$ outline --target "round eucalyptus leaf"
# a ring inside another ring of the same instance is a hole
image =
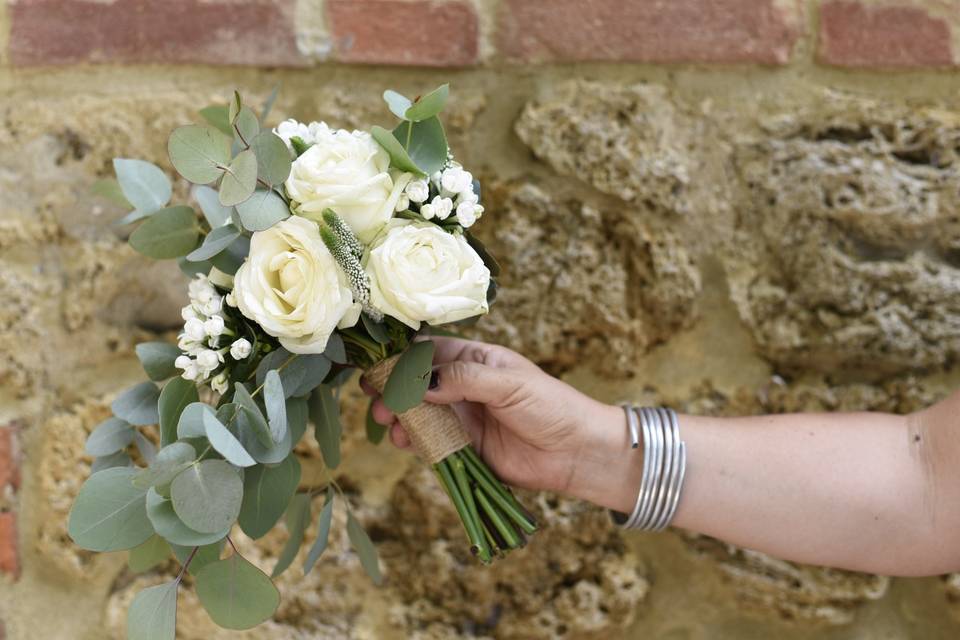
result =
[[[277,193],[271,190],[256,190],[251,197],[237,205],[237,209],[243,228],[249,231],[261,231],[267,229],[290,216],[289,207]]]
[[[116,416],[133,425],[148,425],[157,424],[159,420],[158,405],[160,391],[153,382],[143,382],[128,389],[115,399],[111,405],[112,410]]]
[[[280,463],[288,457],[293,447],[292,435],[289,428],[281,443],[274,443],[270,440],[269,444],[263,445],[259,435],[261,427],[254,427],[250,412],[235,405],[236,413],[235,423],[238,436],[246,451],[259,463],[272,465]]]
[[[268,447],[274,444],[269,427],[261,412],[259,407],[247,390],[245,385],[241,383],[237,383],[234,387],[234,395],[233,402],[244,410],[250,420],[250,426],[252,426],[257,437],[261,444]]]
[[[128,560],[128,566],[133,573],[142,573],[154,567],[170,558],[171,554],[171,549],[168,543],[162,538],[155,534],[145,542],[129,551]]]
[[[200,231],[195,213],[192,208],[185,206],[175,206],[158,211],[138,227],[129,238],[129,244],[139,253],[155,259],[167,259],[176,258],[186,255],[196,246]]]
[[[193,553],[194,547],[171,544],[171,548],[175,556],[182,566],[192,554],[193,558],[190,563],[187,569],[191,575],[195,575],[205,567],[206,565],[219,560],[226,542],[225,537],[214,543],[206,545],[201,545],[195,554]]]
[[[251,467],[257,463],[244,448],[240,442],[229,429],[220,422],[212,411],[205,411],[202,418],[206,435],[212,447],[233,465],[240,467]]]
[[[132,480],[137,470],[129,467],[116,467],[94,473],[82,486],[71,510],[68,523],[68,534],[78,546],[93,551],[114,551],[130,549],[144,543],[154,532],[146,513],[145,496],[146,492],[133,486]]]
[[[227,135],[232,135],[232,130],[229,117],[228,108],[226,105],[212,105],[199,110],[199,115],[208,123]]]
[[[213,228],[205,238],[202,245],[187,255],[186,260],[193,262],[201,262],[210,259],[222,252],[240,236],[241,232],[231,224]]]
[[[234,128],[235,138],[239,143],[245,147],[250,146],[253,140],[258,134],[260,130],[259,122],[255,113],[248,107],[244,106],[239,111],[236,118],[233,123]]]
[[[228,463],[222,460],[204,460],[179,474],[171,483],[171,497],[174,509],[178,517],[189,527],[202,533],[210,533],[219,532],[229,528],[236,520],[239,514],[243,495],[243,483],[239,473]]]
[[[129,455],[124,451],[120,451],[104,456],[96,457],[91,466],[91,473],[94,474],[100,471],[117,467],[133,467],[133,462]]]
[[[397,414],[402,413],[420,404],[426,392],[432,370],[432,362],[434,350],[434,343],[428,340],[412,344],[399,358],[385,386],[383,396],[384,402],[390,410]]]
[[[284,141],[271,131],[263,131],[256,136],[251,143],[251,148],[257,157],[258,169],[258,175],[261,180],[271,185],[283,183],[290,174],[292,164],[289,150]]]
[[[214,622],[221,627],[236,630],[250,629],[267,620],[275,613],[280,601],[280,594],[268,576],[235,552],[228,558],[210,563],[196,574],[196,591],[201,603]]]
[[[172,185],[170,180],[160,168],[150,162],[134,159],[114,158],[113,165],[123,197],[135,208],[137,214],[141,217],[148,215],[166,206],[172,196]]]
[[[115,453],[124,449],[133,441],[135,431],[128,422],[115,417],[111,417],[97,426],[88,436],[85,446],[85,451],[88,455],[96,457],[105,456]]]
[[[219,531],[211,533],[199,532],[187,526],[177,514],[173,506],[172,500],[163,497],[152,487],[146,494],[147,514],[157,534],[161,536],[170,543],[185,546],[200,546],[213,543],[225,537],[229,532],[229,526]]]
[[[177,594],[179,580],[174,580],[168,583],[144,589],[137,594],[129,607],[127,621],[127,640],[175,640],[176,632]]]
[[[203,420],[205,414],[213,410],[210,406],[203,402],[195,401],[184,407],[180,415],[177,427],[177,439],[206,437],[206,433]]]
[[[253,151],[248,149],[239,153],[230,163],[223,174],[219,190],[219,202],[225,206],[232,206],[240,204],[249,198],[255,190],[257,177],[257,161]]]
[[[383,147],[390,157],[392,166],[403,171],[410,172],[418,176],[426,176],[425,170],[418,166],[416,162],[412,159],[405,148],[392,132],[376,125],[371,128],[371,135],[380,146]],[[405,121],[404,125],[411,124]]]
[[[174,129],[168,141],[168,154],[172,164],[183,177],[196,184],[208,184],[218,179],[230,161],[231,139],[215,128],[207,125],[188,125]]]
[[[383,98],[391,112],[400,119],[407,120],[406,112],[410,108],[412,104],[411,100],[396,91],[390,90],[386,90],[383,94]]]
[[[429,175],[442,169],[447,160],[448,146],[443,127],[438,117],[434,116],[417,122],[403,122],[397,127],[392,132],[396,140],[402,142],[411,161],[423,172]]]
[[[258,539],[270,531],[283,515],[298,486],[301,476],[301,467],[295,456],[291,455],[278,465],[273,466],[259,465],[246,471],[244,477],[244,496],[238,521],[245,534],[253,539]]]
[[[197,452],[191,445],[185,442],[175,442],[163,448],[158,452],[154,461],[149,467],[138,472],[133,481],[137,488],[145,489],[155,486],[169,483],[181,472],[190,466],[197,458]]]
[[[231,221],[232,208],[223,206],[219,201],[217,191],[208,186],[197,186],[194,190],[193,194],[198,203],[203,214],[212,229],[225,225]]]
[[[160,447],[165,447],[177,440],[178,423],[185,407],[199,401],[199,393],[194,382],[186,380],[181,377],[172,378],[163,388],[158,401],[160,436]]]
[[[174,364],[177,357],[181,355],[179,348],[175,345],[163,342],[147,342],[136,345],[135,352],[149,378],[155,381],[161,381],[171,377],[176,374],[177,370]]]
[[[444,108],[449,94],[449,84],[443,84],[440,87],[421,97],[405,112],[405,119],[417,122],[422,121],[435,116]]]

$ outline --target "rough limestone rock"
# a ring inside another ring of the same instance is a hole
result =
[[[701,287],[700,273],[678,237],[666,229],[654,229],[621,209],[605,210],[576,199],[553,197],[533,183],[510,184],[489,187],[485,197],[494,203],[498,224],[479,230],[490,250],[503,264],[498,303],[478,325],[477,333],[516,349],[556,373],[584,363],[606,376],[629,374],[636,356],[696,319],[696,300]]]
[[[747,197],[736,222],[741,234],[729,251],[728,267],[733,297],[764,355],[785,369],[850,370],[878,375],[945,364],[960,354],[960,230],[955,217],[960,198],[960,167],[957,150],[960,137],[960,113],[934,109],[911,109],[830,95],[825,98],[826,115],[786,117],[769,122],[770,138],[740,148],[736,161]]]
[[[304,578],[301,568],[306,550],[277,582],[283,596],[275,618],[244,637],[278,640],[307,638],[376,638],[381,625],[388,625],[407,638],[608,638],[632,623],[636,608],[646,595],[649,584],[637,570],[636,562],[602,511],[571,501],[545,496],[523,496],[544,526],[533,544],[491,567],[478,566],[463,543],[462,529],[441,488],[423,465],[416,465],[396,487],[390,504],[379,507],[364,506],[351,495],[354,510],[377,545],[386,582],[383,588],[375,588],[364,575],[346,537],[343,503],[336,509],[329,547],[313,572]],[[155,575],[136,577],[122,575],[117,581],[105,615],[113,638],[123,638],[126,609],[138,589],[169,579],[176,571],[172,563]],[[210,623],[193,593],[181,593],[178,637],[187,640],[219,640],[234,637]],[[287,536],[282,527],[254,543],[237,533],[237,546],[245,557],[269,572]],[[314,522],[305,537],[310,545],[317,532]],[[322,505],[319,498],[314,501],[314,515]]]

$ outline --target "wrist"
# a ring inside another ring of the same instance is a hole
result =
[[[634,507],[641,480],[643,465],[643,449],[632,449],[625,414],[621,407],[597,403],[597,408],[588,415],[583,428],[584,437],[571,479],[568,492],[575,497],[603,507],[630,514]]]

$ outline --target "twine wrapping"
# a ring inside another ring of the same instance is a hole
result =
[[[471,443],[469,435],[458,417],[451,407],[424,402],[398,415],[399,422],[403,426],[419,456],[430,465],[436,464]],[[378,363],[366,371],[365,378],[381,395],[399,357],[394,356]]]

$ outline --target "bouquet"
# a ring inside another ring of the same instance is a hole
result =
[[[257,115],[235,92],[228,105],[203,108],[204,123],[177,127],[168,140],[169,159],[178,173],[195,186],[192,193],[202,215],[188,205],[170,205],[173,184],[160,168],[141,160],[115,159],[116,180],[98,187],[134,209],[118,222],[137,225],[128,238],[134,250],[157,260],[175,259],[191,280],[178,343],[149,342],[137,345],[137,354],[149,379],[121,393],[112,404],[113,416],[92,430],[85,451],[95,458],[91,475],[78,493],[67,528],[77,545],[93,551],[130,550],[130,566],[143,571],[174,555],[183,567],[173,581],[138,593],[127,616],[130,638],[174,638],[178,588],[189,571],[202,604],[216,624],[233,629],[248,629],[272,616],[280,597],[269,576],[240,556],[230,536],[236,524],[251,539],[261,538],[284,517],[290,538],[271,574],[275,578],[294,562],[312,518],[313,498],[324,494],[316,538],[302,568],[309,573],[326,547],[336,498],[347,504],[347,534],[366,571],[379,583],[380,571],[375,550],[333,477],[319,490],[300,490],[301,468],[294,450],[310,424],[328,470],[340,464],[339,391],[356,369],[362,369],[407,430],[420,456],[431,465],[462,521],[472,553],[484,564],[523,544],[537,524],[474,451],[464,428],[450,407],[422,403],[432,370],[433,343],[424,337],[439,326],[470,321],[487,312],[496,292],[497,264],[468,229],[483,216],[479,183],[451,156],[439,115],[449,95],[447,84],[413,101],[390,90],[383,97],[400,122],[393,130],[349,131],[288,120],[271,130],[263,127],[276,91]],[[384,434],[367,413],[367,436],[376,443]]]

